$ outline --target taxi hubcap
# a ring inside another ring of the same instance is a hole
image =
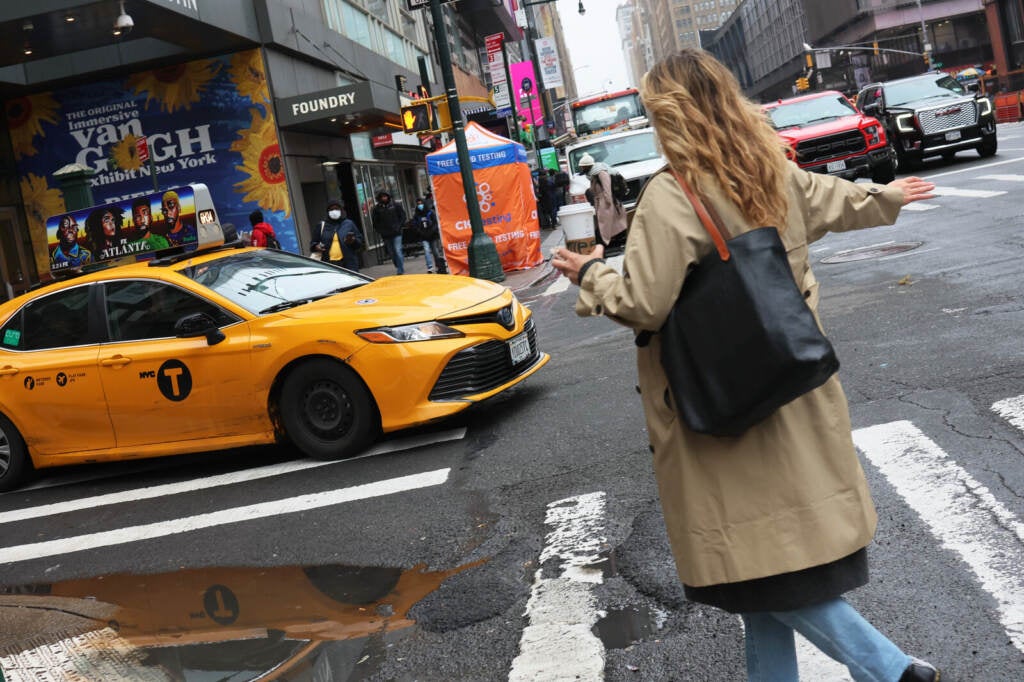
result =
[[[328,381],[321,381],[310,385],[304,396],[304,412],[310,426],[322,436],[327,437],[337,437],[345,434],[351,426],[353,417],[352,403],[346,391],[338,384]]]
[[[10,465],[11,453],[11,447],[8,439],[5,433],[0,429],[0,477],[2,477],[7,471]]]

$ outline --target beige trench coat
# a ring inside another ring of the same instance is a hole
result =
[[[873,536],[877,516],[854,448],[846,399],[837,377],[787,405],[739,437],[723,438],[694,433],[677,418],[659,358],[661,338],[655,333],[649,345],[638,349],[638,375],[662,506],[679,576],[685,585],[700,587],[767,577],[833,562],[866,546]],[[671,309],[688,267],[712,251],[712,242],[672,174],[663,171],[651,179],[641,196],[625,251],[623,276],[606,264],[596,263],[585,272],[576,306],[579,315],[605,315],[635,330],[659,330]],[[829,176],[807,173],[790,163],[788,223],[782,236],[793,273],[813,311],[818,303],[818,286],[808,262],[808,244],[832,232],[894,223],[902,204],[902,191],[880,185],[853,183]],[[750,229],[739,211],[708,180],[697,190],[715,207],[733,235]]]

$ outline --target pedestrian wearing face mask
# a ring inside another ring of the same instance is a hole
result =
[[[389,191],[382,189],[377,194],[377,202],[371,212],[372,225],[387,246],[398,275],[404,274],[404,263],[402,245],[402,231],[407,222],[407,217],[405,211],[401,205],[393,200]]]
[[[342,202],[332,198],[327,205],[327,218],[320,223],[319,230],[314,233],[311,248],[312,255],[323,261],[355,271],[360,269],[359,252],[363,245],[362,235],[354,222],[346,216]]]
[[[434,273],[436,264],[438,273],[448,273],[441,245],[438,221],[433,210],[427,206],[425,198],[419,200],[412,218],[412,223],[422,243],[428,273]]]

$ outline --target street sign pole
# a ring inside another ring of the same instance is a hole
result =
[[[446,91],[467,207],[472,231],[472,237],[468,248],[469,268],[471,276],[496,282],[504,281],[505,277],[494,242],[484,230],[464,127],[453,71],[443,15],[441,9],[441,0],[429,0],[444,85]]]

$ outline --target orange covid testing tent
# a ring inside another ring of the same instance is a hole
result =
[[[489,131],[472,121],[465,129],[484,230],[494,241],[504,271],[526,269],[542,263],[540,231],[531,175],[523,146]],[[431,180],[444,250],[450,271],[454,274],[469,274],[468,249],[472,235],[456,148],[453,142],[426,156],[428,174]]]

